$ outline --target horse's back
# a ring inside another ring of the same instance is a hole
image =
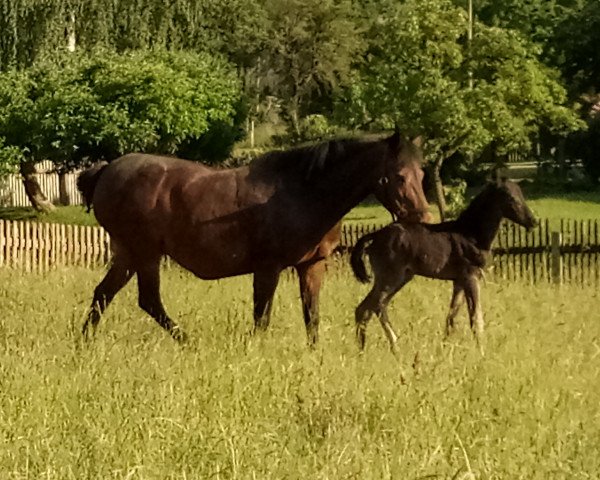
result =
[[[418,224],[391,224],[378,232],[368,250],[374,269],[397,271],[409,270],[418,275],[433,277],[438,275],[447,269],[452,260],[453,250],[451,236],[446,232],[434,231],[429,228],[427,224]]]
[[[121,231],[129,235],[133,228],[139,229],[152,222],[155,230],[159,230],[161,223],[156,221],[163,211],[169,208],[169,203],[174,191],[182,189],[187,182],[211,174],[214,170],[204,165],[172,157],[134,153],[120,157],[109,164],[100,177],[96,186],[93,199],[94,210],[99,223],[111,233],[118,236]]]

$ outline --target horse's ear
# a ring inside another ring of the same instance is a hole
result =
[[[416,146],[419,148],[422,148],[424,143],[424,139],[422,135],[419,135],[411,139],[411,142]]]
[[[394,134],[390,137],[387,140],[389,145],[394,151],[399,150],[402,138],[400,132],[398,128],[396,128]]]

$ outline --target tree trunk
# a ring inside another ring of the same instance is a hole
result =
[[[31,161],[20,164],[20,170],[23,180],[25,191],[32,205],[37,211],[44,212],[49,212],[55,209],[54,205],[48,200],[42,191],[36,176],[35,164]]]
[[[301,134],[300,124],[299,117],[299,100],[297,96],[295,96],[290,99],[289,109],[288,107],[288,113],[290,120],[293,132],[296,138],[296,142],[300,138]]]
[[[436,200],[440,216],[441,221],[446,221],[446,204],[443,185],[441,177],[441,168],[443,161],[443,159],[439,160],[436,160],[433,166],[432,171],[433,180]]]
[[[63,172],[58,172],[59,194],[59,204],[65,206],[70,204],[70,199],[69,194],[67,188],[67,174]]]

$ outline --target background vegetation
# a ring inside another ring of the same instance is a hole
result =
[[[441,217],[446,211],[443,182],[451,178],[472,181],[477,162],[501,163],[509,154],[548,160],[563,178],[569,159],[582,159],[592,184],[599,180],[595,142],[599,55],[595,41],[600,30],[600,8],[595,0],[529,0],[525,3],[474,1],[474,17],[470,21],[465,1],[437,0],[374,1],[366,0],[174,0],[167,3],[157,0],[47,0],[0,0],[0,172],[19,169],[32,186],[31,163],[40,157],[52,157],[62,171],[131,150],[175,153],[209,162],[220,162],[243,135],[247,146],[256,147],[259,138],[264,148],[344,134],[401,127],[408,136],[422,136]],[[36,208],[50,208],[35,191],[30,196]]]

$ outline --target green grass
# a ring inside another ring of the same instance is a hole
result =
[[[370,325],[367,351],[359,356],[353,337],[353,310],[366,291],[344,268],[329,273],[322,296],[321,343],[314,352],[306,347],[296,282],[286,276],[278,289],[270,332],[251,338],[251,279],[246,277],[203,283],[173,268],[162,278],[165,306],[192,337],[187,348],[178,348],[136,305],[134,281],[112,304],[93,344],[81,345],[78,331],[92,291],[103,272],[80,269],[61,270],[44,276],[0,271],[0,479],[339,479],[348,478],[367,479],[592,479],[600,472],[600,383],[598,367],[600,344],[597,288],[536,286],[488,282],[483,290],[487,327],[486,357],[481,357],[461,315],[458,331],[446,345],[442,341],[443,320],[450,294],[449,284],[416,279],[394,300],[390,316],[400,335],[399,360],[390,355],[379,323]]]
[[[45,222],[50,223],[85,225],[98,225],[93,213],[87,213],[85,208],[81,206],[59,206],[54,211],[47,213],[41,213],[36,211],[30,207],[0,207],[0,219],[5,220],[19,221],[20,220]]]
[[[562,193],[558,196],[546,194],[529,195],[527,202],[540,218],[548,218],[552,220],[563,218],[576,219],[574,220],[600,219],[600,191],[596,192],[584,192]]]

